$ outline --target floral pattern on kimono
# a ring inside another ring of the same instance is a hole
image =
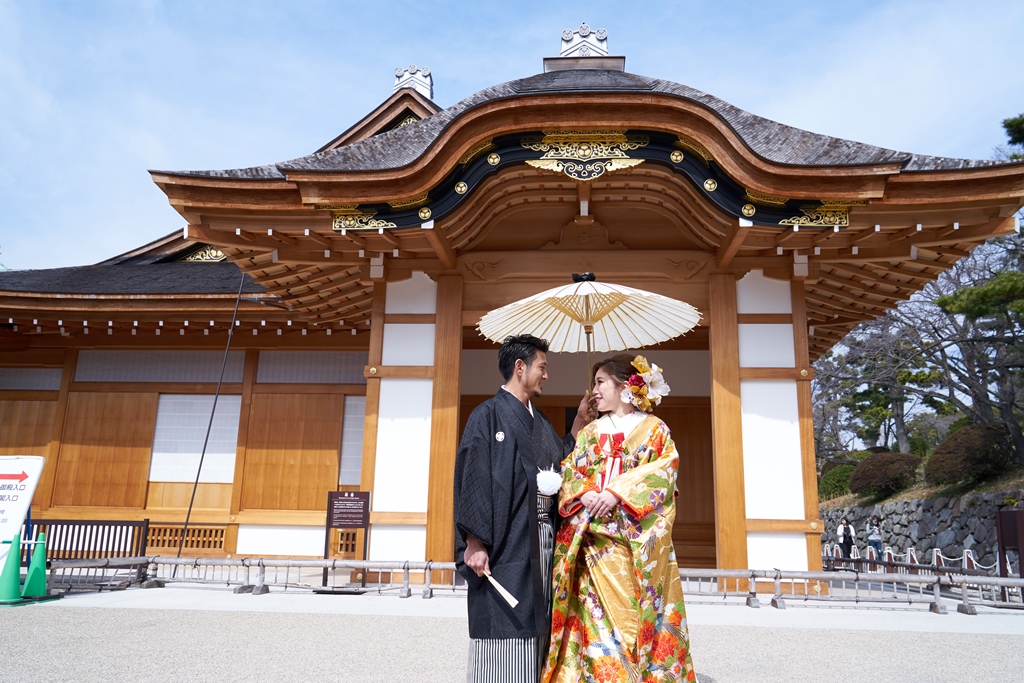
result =
[[[556,537],[553,565],[553,601],[551,643],[542,681],[546,683],[696,681],[690,654],[683,595],[672,541],[678,456],[666,424],[654,416],[648,416],[628,436],[599,434],[597,421],[580,432],[575,450],[563,462],[563,484],[559,498],[560,513],[566,518]],[[594,520],[579,500],[586,491],[600,491],[603,483],[620,501],[608,515]],[[621,458],[614,468],[609,467],[608,459]],[[621,472],[609,479],[607,473],[614,469]]]

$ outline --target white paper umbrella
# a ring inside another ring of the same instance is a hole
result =
[[[488,339],[500,343],[507,335],[530,334],[548,341],[551,352],[612,351],[640,348],[656,344],[684,334],[698,324],[701,314],[690,304],[654,293],[616,284],[585,280],[548,290],[491,311],[482,317],[478,324],[479,331]],[[594,276],[584,273],[583,278]]]

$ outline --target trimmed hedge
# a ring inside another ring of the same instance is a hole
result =
[[[977,482],[996,477],[1010,469],[1014,462],[1010,438],[1007,428],[1001,424],[973,424],[963,426],[953,433],[938,447],[928,460],[925,469],[925,480],[933,485],[948,485]]]
[[[850,488],[853,493],[870,494],[881,497],[890,495],[908,487],[915,482],[917,468],[921,461],[916,456],[902,453],[882,452],[871,455],[857,467],[850,480]]]
[[[840,464],[832,468],[824,474],[819,482],[819,499],[826,500],[850,493],[850,478],[857,466],[850,464]]]

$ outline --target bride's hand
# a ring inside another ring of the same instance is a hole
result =
[[[600,517],[609,513],[618,503],[618,499],[609,491],[596,492],[592,491],[588,491],[581,496],[581,501],[585,508],[590,512],[593,517]]]

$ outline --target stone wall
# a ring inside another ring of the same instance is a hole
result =
[[[856,545],[860,548],[862,557],[867,546],[866,525],[872,515],[879,515],[881,522],[883,548],[890,545],[896,553],[905,553],[910,546],[915,549],[919,562],[930,562],[932,549],[938,547],[945,557],[961,558],[964,549],[971,549],[979,564],[992,565],[996,562],[997,542],[996,514],[999,510],[1017,508],[1024,504],[1024,489],[999,493],[970,494],[957,498],[922,499],[887,503],[864,507],[821,507],[820,514],[827,530],[822,535],[822,543],[833,544],[837,542],[836,528],[844,515],[856,531]],[[1012,551],[1008,554],[1015,570],[1018,557]]]

